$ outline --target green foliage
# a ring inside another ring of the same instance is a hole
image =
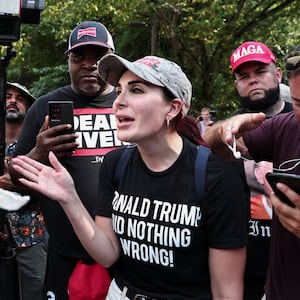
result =
[[[46,67],[39,69],[35,68],[32,70],[33,74],[39,79],[35,82],[33,82],[31,91],[33,95],[40,96],[45,94],[55,89],[60,86],[69,85],[70,81],[68,73],[67,65],[57,65],[59,66],[50,67]]]
[[[116,0],[112,1],[102,0],[66,0],[62,1],[52,0],[45,0],[45,9],[41,15],[41,21],[39,25],[21,25],[21,39],[13,46],[17,53],[17,57],[11,60],[7,78],[14,81],[19,81],[28,86],[34,95],[39,96],[63,84],[68,84],[69,80],[64,52],[67,48],[67,40],[72,28],[84,20],[98,20],[107,26],[114,37],[117,53],[132,60],[151,53],[169,58],[180,64],[193,83],[194,96],[192,110],[195,114],[203,106],[208,106],[217,110],[220,119],[235,111],[239,106],[239,101],[234,86],[230,68],[229,59],[232,52],[241,42],[248,40],[258,40],[264,42],[274,51],[278,61],[278,65],[282,66],[283,58],[300,39],[300,29],[298,13],[300,8],[300,0],[259,0],[255,1],[249,0],[154,0],[150,1],[142,0]],[[157,27],[157,34],[153,31]]]

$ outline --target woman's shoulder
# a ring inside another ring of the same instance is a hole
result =
[[[104,160],[102,164],[100,169],[103,177],[104,176],[109,178],[113,181],[114,185],[117,185],[121,178],[127,165],[129,160],[136,148],[137,147],[120,147],[109,152],[105,155]]]
[[[136,146],[131,146],[126,145],[128,146],[123,146],[115,149],[109,152],[105,155],[104,160],[105,164],[109,164],[109,165],[113,164],[115,166],[117,163],[121,158],[124,159],[126,154],[126,157],[130,158],[131,154],[135,151],[136,151]]]

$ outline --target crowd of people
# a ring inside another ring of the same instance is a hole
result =
[[[300,92],[299,88],[300,84],[300,48],[298,45],[285,59],[285,67],[290,88],[293,108],[291,112],[274,116],[266,121],[265,113],[253,113],[235,116],[226,120],[220,122],[208,129],[205,139],[217,153],[225,158],[231,156],[228,150],[228,144],[232,144],[235,137],[239,137],[237,143],[237,148],[245,158],[251,158],[256,161],[260,161],[264,160],[273,162],[273,168],[281,172],[299,174],[299,164],[297,164],[299,153],[299,144],[297,136],[300,128],[299,123],[300,118],[299,114]],[[270,199],[273,207],[272,228],[272,233],[270,245],[270,253],[267,277],[265,287],[266,299],[297,299],[300,294],[300,288],[296,279],[299,272],[299,266],[300,262],[298,257],[300,232],[300,217],[299,213],[300,201],[300,196],[286,185],[278,183],[277,188],[287,196],[294,205],[290,206],[282,201],[275,193],[270,193]]]
[[[21,300],[42,299],[43,295],[43,288],[45,276],[48,241],[48,235],[43,216],[41,212],[40,205],[35,196],[31,194],[31,199],[29,203],[17,210],[13,211],[9,205],[0,207],[1,220],[0,229],[0,243],[3,252],[8,248],[16,251],[16,260],[18,272],[13,276],[8,273],[7,281],[0,284],[4,294],[1,299],[13,295],[20,296]],[[5,134],[6,142],[5,165],[4,175],[0,176],[0,188],[10,191],[21,193],[25,192],[22,187],[14,185],[11,181],[8,173],[7,164],[12,157],[12,154],[23,126],[23,122],[30,106],[35,102],[35,98],[30,94],[26,87],[18,83],[7,82],[6,87],[6,115]],[[18,284],[14,285],[8,281],[12,278],[17,278]],[[9,289],[15,290],[12,295]],[[1,194],[1,198],[6,196]]]
[[[25,119],[23,128],[15,148],[14,155],[25,155],[41,162],[48,163],[48,153],[51,151],[57,155],[62,163],[68,170],[74,179],[77,191],[88,211],[92,216],[95,203],[99,181],[98,174],[103,155],[122,144],[115,136],[115,124],[112,117],[112,104],[117,95],[114,87],[104,82],[98,74],[97,63],[102,56],[114,52],[114,44],[110,33],[103,24],[91,20],[80,24],[73,29],[69,38],[69,44],[66,54],[68,58],[68,66],[71,83],[39,98],[32,106]],[[46,222],[49,235],[45,288],[48,299],[68,299],[68,282],[73,270],[79,259],[90,257],[78,239],[66,215],[60,206],[50,199],[38,193],[37,197]],[[69,125],[64,125],[49,127],[47,102],[56,99],[73,101],[74,107],[75,129],[67,134],[64,134]],[[14,175],[11,171],[15,183]]]
[[[240,114],[258,112],[263,112],[268,119],[275,115],[292,111],[292,103],[283,100],[280,88],[280,83],[282,79],[282,70],[276,66],[276,57],[272,52],[264,43],[252,41],[249,41],[242,44],[236,49],[233,52],[230,59],[236,89],[240,98],[241,108],[235,114]],[[244,300],[262,299],[264,292],[264,285],[268,267],[269,253],[269,246],[271,235],[271,216],[264,213],[266,206],[262,206],[262,202],[257,202],[257,195],[260,195],[262,200],[268,197],[261,187],[257,187],[257,183],[261,186],[257,174],[261,172],[255,167],[250,169],[254,162],[248,161],[241,161],[240,165],[236,164],[239,168],[244,169],[246,178],[250,192],[250,209],[248,225],[248,237],[249,243],[247,249],[247,258],[245,272]],[[270,162],[265,162],[264,166],[268,165],[265,171],[272,172],[272,167]],[[252,49],[252,51],[247,51],[247,49]],[[263,166],[263,161],[259,163]]]
[[[244,42],[233,51],[230,60],[234,83],[240,99],[241,108],[225,120],[211,122],[209,107],[201,109],[201,121],[188,116],[192,98],[192,86],[188,77],[175,62],[156,56],[146,56],[132,62],[116,54],[112,35],[102,23],[88,20],[76,26],[70,33],[67,54],[70,84],[35,99],[23,85],[8,82],[6,86],[6,106],[7,170],[0,178],[0,188],[30,196],[29,203],[19,210],[8,211],[2,206],[0,236],[1,240],[10,242],[17,254],[20,300],[33,299],[68,300],[69,281],[79,261],[96,261],[110,272],[112,279],[106,296],[107,300],[209,299],[256,300],[299,299],[300,289],[297,280],[299,260],[297,256],[300,234],[300,196],[282,183],[277,186],[296,207],[285,205],[272,191],[264,176],[274,169],[300,174],[298,165],[289,161],[297,159],[298,145],[300,89],[300,49],[297,48],[284,59],[292,103],[284,98],[282,83],[282,71],[278,66],[274,54],[264,43],[253,41]],[[70,123],[49,127],[48,101],[57,100],[72,101],[74,105],[74,128],[70,132]],[[199,155],[204,167],[201,176],[205,177],[199,200],[197,173]],[[120,179],[115,179],[117,170],[122,162],[125,168]],[[235,160],[230,149],[241,154],[241,159]],[[207,150],[207,157],[198,150],[199,146]],[[130,148],[130,157],[123,159]],[[288,167],[281,167],[287,161]]]

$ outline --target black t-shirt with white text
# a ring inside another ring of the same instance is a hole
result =
[[[213,154],[210,154],[207,165],[207,172],[205,189],[206,198],[202,206],[196,198],[194,183],[194,172],[197,147],[185,139],[182,153],[172,166],[163,172],[154,172],[148,169],[142,160],[136,148],[133,152],[118,187],[114,187],[113,183],[114,171],[123,149],[118,149],[107,154],[100,169],[100,176],[101,184],[94,214],[112,218],[113,227],[120,241],[121,249],[121,257],[116,266],[116,277],[124,281],[127,286],[142,294],[148,295],[154,298],[179,299],[211,299],[208,265],[208,248],[230,249],[244,247],[247,243],[247,230],[246,201],[241,201],[241,197],[245,195],[239,174],[232,171],[231,165],[225,162]]]

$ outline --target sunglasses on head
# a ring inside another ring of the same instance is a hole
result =
[[[297,52],[293,52],[286,57],[285,60],[285,68],[287,71],[291,71],[296,70],[299,66],[300,68],[300,51],[295,51]]]

